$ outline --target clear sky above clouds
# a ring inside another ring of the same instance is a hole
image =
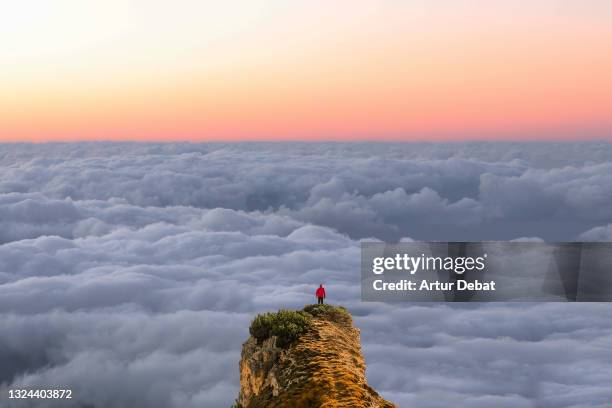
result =
[[[612,3],[604,0],[478,1],[262,1],[163,1],[149,0],[89,2],[66,0],[50,2],[24,1],[0,3],[0,140],[109,139],[165,140],[308,139],[398,139],[535,138],[574,139],[611,137],[612,119]]]

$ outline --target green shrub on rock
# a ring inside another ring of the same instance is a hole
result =
[[[263,341],[271,336],[271,331],[273,318],[272,317],[272,313],[258,314],[253,321],[249,329],[250,334],[259,342]]]
[[[352,324],[352,319],[350,314],[347,309],[341,306],[335,306],[327,304],[313,304],[305,306],[304,311],[314,317],[319,317],[328,319],[337,323]]]
[[[277,340],[276,344],[280,347],[286,347],[294,341],[298,339],[300,335],[306,332],[311,327],[311,317],[307,314],[300,311],[280,310],[279,312],[273,313],[268,313],[257,315],[251,324],[249,332],[259,343],[272,336],[276,336]]]

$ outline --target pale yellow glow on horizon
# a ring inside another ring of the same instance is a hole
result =
[[[612,5],[600,1],[544,0],[530,6],[517,0],[504,2],[348,1],[329,2],[243,1],[91,1],[61,0],[47,1],[0,2],[0,140],[56,140],[111,139],[161,140],[258,139],[445,138],[554,137],[556,131],[558,138],[605,137],[612,126]]]

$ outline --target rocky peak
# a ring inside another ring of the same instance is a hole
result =
[[[252,408],[351,407],[390,408],[396,406],[378,395],[367,383],[365,373],[365,363],[361,351],[359,330],[353,326],[351,314],[345,309],[328,305],[309,305],[302,311],[283,311],[258,316],[251,326],[251,336],[243,345],[240,364],[240,378],[241,388],[235,408]]]

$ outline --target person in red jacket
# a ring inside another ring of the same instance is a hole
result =
[[[320,284],[319,288],[316,291],[316,296],[318,300],[318,304],[324,304],[324,299],[326,296],[325,287],[324,289],[323,284]]]

